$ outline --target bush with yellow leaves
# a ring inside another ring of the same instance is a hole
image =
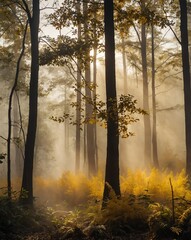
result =
[[[100,172],[97,176],[88,179],[85,175],[81,174],[76,175],[71,172],[64,172],[60,178],[56,179],[45,179],[40,177],[36,177],[34,182],[35,188],[35,195],[42,201],[47,201],[50,203],[59,203],[64,201],[70,206],[76,206],[80,204],[84,204],[93,199],[96,201],[100,201],[102,196],[103,190],[103,178]]]
[[[39,177],[35,177],[34,183],[35,187],[34,189],[35,195],[39,200],[48,202],[48,206],[52,203],[56,203],[58,204],[63,203],[71,209],[80,205],[86,206],[87,209],[83,208],[83,211],[87,213],[88,216],[94,217],[95,221],[103,224],[126,223],[133,228],[137,226],[144,227],[151,214],[153,220],[157,215],[157,210],[150,206],[156,203],[168,208],[172,212],[172,191],[169,179],[170,179],[173,187],[175,217],[177,221],[187,209],[191,200],[191,192],[189,188],[187,177],[184,170],[177,174],[174,174],[170,172],[163,171],[163,172],[153,169],[148,175],[146,172],[138,170],[133,172],[129,170],[125,176],[121,176],[120,180],[121,184],[121,191],[122,195],[120,199],[117,198],[113,195],[107,205],[107,208],[101,211],[101,203],[103,191],[104,181],[103,175],[100,173],[96,176],[89,179],[83,174],[76,175],[70,172],[65,172],[59,179],[46,179]]]

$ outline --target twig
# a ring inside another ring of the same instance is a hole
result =
[[[1,138],[7,142],[8,141],[5,137],[1,136],[0,137]]]

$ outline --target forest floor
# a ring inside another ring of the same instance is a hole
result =
[[[59,230],[55,230],[53,231],[49,229],[46,230],[37,232],[33,232],[23,233],[22,232],[18,233],[13,233],[5,234],[1,232],[0,235],[0,239],[3,240],[149,240],[153,239],[152,234],[148,232],[146,233],[134,233],[126,234],[123,236],[113,236],[109,233],[107,233],[107,236],[98,235],[92,236],[85,235],[80,229],[76,230],[77,229],[64,232],[60,232]],[[173,238],[159,238],[162,240],[173,240]]]
[[[127,224],[121,224],[120,221],[115,221],[114,225],[111,226],[92,223],[92,222],[88,220],[81,219],[79,218],[76,222],[75,215],[73,215],[73,219],[68,219],[66,220],[65,216],[69,216],[72,211],[68,211],[63,212],[63,215],[60,215],[55,218],[49,211],[36,208],[36,209],[31,210],[20,208],[19,212],[15,211],[15,207],[11,206],[14,215],[8,217],[2,221],[2,215],[0,215],[0,240],[176,240],[175,238],[169,237],[168,238],[163,236],[155,238],[153,234],[149,230],[147,225],[142,231],[130,228]]]
[[[72,237],[68,238],[62,237],[61,236],[59,237],[52,235],[51,235],[47,233],[35,233],[25,236],[12,236],[11,238],[7,238],[7,240],[9,239],[12,240],[63,240],[65,239],[72,240],[107,240],[105,239],[110,240],[148,240],[152,239],[149,233],[141,234],[131,234],[128,236],[123,237],[121,236],[115,236],[108,238],[98,238],[86,237],[82,238],[74,237],[76,238]],[[170,239],[168,237],[168,240],[173,240],[172,238]],[[164,239],[166,240],[166,238]]]

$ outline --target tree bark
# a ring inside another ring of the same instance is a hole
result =
[[[187,12],[187,1],[185,0],[179,0],[181,17],[180,15],[181,25],[180,23],[181,37],[182,57],[183,74],[184,94],[184,98],[185,118],[185,125],[186,155],[186,172],[190,178],[191,176],[191,85],[190,80],[191,82],[190,75],[189,55],[188,46],[188,33]]]
[[[127,94],[127,67],[126,60],[125,47],[125,43],[123,35],[122,37],[122,53],[123,67],[123,71],[124,85],[124,94]]]
[[[77,98],[77,102],[78,106],[76,110],[76,153],[75,168],[75,172],[78,173],[79,173],[80,167],[80,148],[81,144],[80,137],[80,127],[81,109],[81,68],[80,70],[81,66],[80,60],[78,57],[77,62]],[[80,14],[81,10],[81,4],[79,0],[78,0],[76,6],[77,15],[78,14]],[[82,40],[81,39],[81,25],[79,20],[78,25],[78,41]]]
[[[152,50],[152,102],[153,118],[153,122],[152,139],[152,143],[153,157],[153,161],[154,167],[158,169],[159,167],[158,154],[157,137],[157,133],[156,116],[156,101],[155,84],[155,61],[154,38],[154,26],[152,22],[151,28],[151,32]]]
[[[16,139],[20,140],[20,133],[22,133],[21,119],[18,118],[20,118],[19,113],[19,108],[18,103],[19,103],[17,98],[18,96],[18,92],[17,94],[15,90],[15,93],[13,103],[13,120],[14,124],[13,133],[13,139],[17,140]],[[22,174],[22,164],[23,156],[22,152],[23,150],[23,146],[21,146],[19,142],[15,142],[14,145],[14,155],[15,171],[15,175],[19,178],[21,178]]]
[[[32,0],[32,15],[31,17],[28,11],[28,15],[30,28],[31,50],[31,73],[30,78],[29,101],[29,116],[27,134],[26,139],[25,152],[24,167],[23,171],[22,188],[21,192],[25,191],[28,195],[23,199],[22,199],[25,204],[33,205],[33,165],[34,151],[36,134],[37,124],[37,119],[38,97],[38,84],[39,62],[39,41],[38,37],[39,25],[40,10],[39,8],[40,0]]]
[[[94,86],[93,93],[93,98],[95,101],[95,106],[94,106],[96,109],[96,100],[97,90],[96,92],[97,86],[97,46],[95,46],[94,49],[93,66],[93,82]],[[94,129],[95,148],[95,155],[96,169],[96,173],[98,170],[98,153],[97,136],[97,124],[96,121],[93,127]]]
[[[103,208],[110,197],[110,192],[112,188],[117,197],[121,195],[120,189],[119,172],[119,142],[118,125],[117,112],[115,112],[116,118],[117,119],[113,119],[109,113],[113,108],[117,109],[116,81],[115,66],[115,50],[114,27],[114,23],[113,12],[114,8],[113,4],[113,0],[104,0],[104,10],[105,32],[105,58],[106,90],[106,97],[108,118],[107,121],[107,151],[106,162],[105,179],[105,183],[103,197]],[[113,103],[114,100],[114,105]]]
[[[25,42],[27,30],[28,24],[28,22],[27,21],[25,28],[23,37],[22,46],[21,52],[18,59],[16,68],[16,72],[13,86],[11,90],[9,98],[8,111],[8,128],[7,147],[7,181],[8,197],[11,198],[11,145],[12,127],[12,106],[13,96],[17,86],[20,69],[20,66],[22,58],[24,54],[25,48]]]
[[[89,121],[92,116],[93,108],[92,104],[89,102],[92,102],[91,83],[90,64],[90,56],[85,56],[87,57],[85,73],[85,85],[86,105],[86,110],[87,130],[87,151],[88,169],[88,173],[89,177],[93,176],[96,174],[96,170],[95,151],[95,143],[94,132],[94,128],[93,124],[90,124]],[[85,33],[85,38],[87,42],[88,40],[88,26],[86,20],[84,25]],[[83,5],[83,11],[85,16],[87,17],[87,2],[84,2]]]
[[[144,149],[144,160],[145,166],[149,166],[149,164],[151,160],[151,127],[149,111],[149,102],[148,83],[147,64],[147,46],[146,31],[146,27],[145,23],[142,23],[141,30],[141,53],[142,61],[143,81],[143,108],[146,112],[147,110],[148,115],[144,115],[144,140],[145,144]],[[145,10],[145,1],[142,1],[141,4],[141,11],[144,12]]]
[[[97,87],[97,32],[96,34],[97,27],[96,23],[97,17],[97,12],[96,14],[97,9],[94,8],[94,13],[95,23],[93,27],[94,41],[95,41],[93,49],[94,54],[93,57],[93,82],[94,86],[93,91],[93,100],[95,101],[94,104],[95,104],[94,108],[96,108],[96,103]],[[95,153],[96,169],[96,173],[98,170],[98,153],[97,136],[97,123],[95,122],[94,126],[94,130],[95,146]],[[93,3],[94,4],[96,4],[94,0]]]

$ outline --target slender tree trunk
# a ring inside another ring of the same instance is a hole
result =
[[[32,18],[28,13],[30,27],[31,49],[31,74],[30,79],[29,102],[29,114],[28,127],[26,139],[25,152],[24,166],[22,184],[22,191],[27,191],[27,197],[24,199],[22,199],[25,204],[33,205],[33,167],[34,151],[36,134],[37,124],[37,119],[38,97],[38,84],[39,62],[39,41],[38,37],[39,25],[40,10],[39,8],[40,0],[32,0],[32,7],[33,9],[32,14]]]
[[[19,129],[21,128],[19,118],[19,112],[17,98],[17,96],[18,95],[14,94],[13,105],[13,120],[14,124],[13,131],[13,138],[15,143],[14,144],[14,158],[15,170],[15,174],[17,177],[21,177],[22,175],[22,162],[21,164],[22,154],[21,156],[22,147],[19,142],[15,142],[15,141],[20,140],[20,134],[19,134],[21,130]],[[16,91],[15,92],[16,94]]]
[[[97,32],[96,34],[97,27],[96,23],[95,24],[93,27],[94,40],[95,42],[93,50],[94,50],[93,61],[93,82],[94,86],[93,93],[93,98],[96,104],[97,86]],[[98,170],[98,153],[97,136],[97,123],[94,124],[94,129],[95,145],[95,153],[96,169],[96,173]],[[96,9],[94,9],[94,14],[95,22],[96,22],[97,19]],[[94,1],[93,4],[95,4]],[[96,105],[94,107],[96,108]]]
[[[126,60],[125,47],[125,43],[123,35],[122,37],[122,53],[123,67],[123,71],[124,85],[124,94],[127,94],[127,67]]]
[[[90,63],[90,56],[87,56],[86,66],[85,73],[85,82],[86,88],[85,86],[86,103],[86,110],[87,130],[87,149],[88,169],[88,173],[89,177],[95,175],[96,173],[95,150],[95,146],[94,129],[93,124],[88,123],[92,115],[93,109],[93,107],[91,103],[89,102],[92,102],[92,95],[90,87],[91,83]],[[87,2],[85,2],[84,1],[83,6],[84,15],[87,16]],[[87,32],[88,26],[86,22],[85,22],[84,26],[85,32],[85,39],[88,40],[88,36],[86,30]]]
[[[106,201],[110,198],[110,194],[111,188],[117,196],[121,195],[120,189],[119,172],[119,145],[118,122],[117,112],[116,114],[116,119],[113,119],[109,113],[111,110],[111,108],[117,109],[116,81],[115,66],[115,48],[114,29],[113,8],[114,10],[113,0],[104,0],[104,10],[105,32],[105,57],[106,79],[106,97],[108,118],[107,123],[107,149],[106,164],[105,179],[105,183],[103,197],[103,207],[105,207]],[[115,101],[113,104],[111,100]]]
[[[95,153],[95,146],[94,129],[94,125],[89,123],[87,123],[87,149],[88,167],[88,173],[89,177],[93,176],[96,174],[96,170]],[[86,103],[86,118],[88,122],[89,120],[90,117],[91,119],[92,111],[92,105],[87,102]],[[88,97],[88,100],[91,96],[91,91],[89,87],[90,86],[86,86],[86,97]],[[90,71],[86,70],[85,77],[87,84],[88,82],[90,83],[89,79],[90,75]]]
[[[16,71],[13,87],[12,87],[9,98],[8,113],[8,129],[7,146],[7,183],[8,193],[8,197],[11,198],[11,144],[12,126],[12,106],[13,96],[17,86],[19,74],[21,61],[24,54],[25,48],[25,42],[27,30],[28,25],[28,21],[27,23],[24,32],[22,44],[22,49],[17,62]]]
[[[84,124],[84,132],[83,136],[84,150],[84,166],[88,165],[87,164],[87,126],[88,125]]]
[[[141,27],[141,53],[142,61],[143,81],[143,109],[148,112],[148,115],[144,115],[144,140],[145,144],[144,149],[144,161],[146,166],[148,166],[151,160],[151,127],[149,111],[149,102],[148,83],[147,64],[147,48],[146,29],[146,25],[143,23]],[[145,8],[145,1],[142,1],[141,4],[142,12],[144,12]]]
[[[69,147],[69,142],[70,126],[69,121],[67,118],[64,123],[65,123],[64,125],[64,129],[65,137],[64,135],[65,152],[66,156],[69,156],[70,152]],[[65,112],[68,112],[69,114],[69,108],[67,102],[67,85],[65,85],[65,93],[64,91],[65,97],[65,105],[64,103]]]
[[[93,99],[96,100],[96,99],[97,91],[96,92],[97,88],[97,48],[95,45],[94,49],[93,66],[93,82],[94,86],[93,93]],[[93,126],[94,131],[95,145],[95,155],[96,169],[96,173],[98,170],[98,154],[97,137],[97,124],[96,122]],[[94,104],[96,104],[96,101],[95,102]],[[96,107],[95,105],[94,107]]]
[[[181,37],[182,55],[183,75],[184,91],[185,121],[185,127],[186,147],[186,172],[190,178],[191,176],[191,85],[189,60],[188,41],[188,35],[187,12],[187,1],[185,0],[179,0],[181,16],[181,22],[180,26],[181,32]]]
[[[19,149],[20,151],[19,157],[18,161],[19,159],[19,165],[17,162],[18,168],[18,172],[17,172],[19,177],[23,176],[22,175],[23,169],[24,153],[25,140],[25,133],[23,125],[23,121],[22,116],[21,108],[19,96],[17,91],[15,91],[15,95],[17,103],[19,116],[20,132],[20,134],[18,134],[22,137],[23,143],[22,147],[21,145]]]
[[[154,38],[154,29],[153,22],[151,26],[151,30],[152,48],[152,100],[153,118],[153,124],[152,139],[152,143],[153,157],[153,161],[154,167],[158,169],[159,167],[158,155],[157,142],[157,134],[156,117],[156,102],[155,85],[155,61]]]
[[[75,171],[77,173],[79,173],[80,167],[80,145],[81,147],[80,140],[80,127],[81,109],[81,73],[81,62],[79,58],[77,60],[77,96],[77,102],[78,106],[76,110],[76,154]],[[78,41],[82,40],[81,39],[81,25],[79,21],[78,23]],[[79,15],[81,11],[81,4],[79,0],[78,0],[76,6],[76,10]]]

